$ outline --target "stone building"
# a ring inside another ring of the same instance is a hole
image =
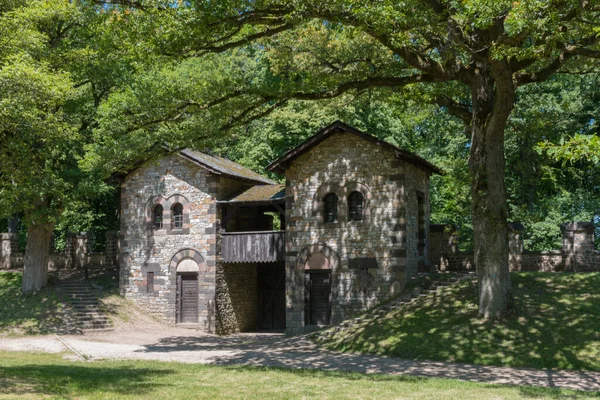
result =
[[[331,324],[371,307],[401,291],[407,279],[421,268],[429,268],[428,226],[429,222],[429,176],[441,170],[421,158],[337,121],[270,164],[269,169],[285,176],[285,187],[231,161],[198,152],[185,150],[146,164],[129,174],[122,183],[121,228],[121,292],[150,313],[170,323],[192,324],[205,331],[223,333],[269,329],[285,329],[290,333],[302,332],[306,327]]]

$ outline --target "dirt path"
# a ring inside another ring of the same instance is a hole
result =
[[[389,357],[349,354],[326,351],[304,337],[287,337],[277,334],[242,334],[226,337],[203,334],[197,331],[178,328],[169,328],[159,324],[151,324],[144,328],[136,330],[121,329],[116,331],[74,336],[51,336],[11,339],[0,339],[0,350],[23,351],[61,352],[69,350],[62,342],[91,360],[108,359],[156,360],[219,365],[241,365],[292,368],[315,368],[330,371],[349,371],[372,374],[409,375],[427,377],[447,378],[486,383],[554,387],[590,391],[600,391],[600,373],[556,370],[543,370],[490,367],[452,363],[404,360]]]

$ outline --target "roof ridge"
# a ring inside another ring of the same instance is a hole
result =
[[[261,183],[262,184],[274,184],[277,183],[268,178],[249,168],[242,165],[237,162],[221,156],[209,154],[207,152],[186,148],[179,151],[179,155],[217,175],[226,175],[238,179]]]
[[[428,172],[443,174],[443,170],[416,154],[403,149],[371,134],[363,132],[339,120],[336,120],[305,140],[295,147],[289,150],[271,163],[266,170],[281,172],[285,170],[289,162],[318,144],[338,129],[351,133],[370,141],[383,145],[396,152],[398,157]]]

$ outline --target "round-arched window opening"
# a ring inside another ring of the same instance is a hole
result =
[[[354,191],[349,195],[348,200],[348,214],[349,220],[354,221],[359,221],[363,219],[363,209],[364,199],[362,193],[358,192],[359,191]]]
[[[152,219],[153,229],[157,230],[163,228],[163,209],[162,205],[158,204],[153,208],[153,213]]]
[[[336,222],[338,218],[338,196],[334,193],[329,193],[323,198],[324,204],[324,222]]]
[[[181,203],[175,203],[172,207],[171,209],[172,213],[171,224],[172,222],[172,228],[175,229],[179,229],[183,228],[183,207]]]

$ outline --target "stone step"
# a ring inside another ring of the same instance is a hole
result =
[[[75,304],[73,305],[73,309],[78,312],[95,311],[100,311],[101,309],[98,303],[94,304]]]
[[[81,327],[82,331],[86,332],[97,331],[107,331],[114,330],[114,328],[113,326],[101,325],[87,325]]]
[[[106,327],[102,328],[82,329],[83,332],[104,332],[113,331],[114,329],[114,327]]]
[[[70,282],[62,282],[63,287],[70,299],[78,321],[80,326],[84,332],[87,331],[110,330],[114,329],[112,321],[102,312],[96,291],[92,289],[88,282],[82,281],[74,281]]]

